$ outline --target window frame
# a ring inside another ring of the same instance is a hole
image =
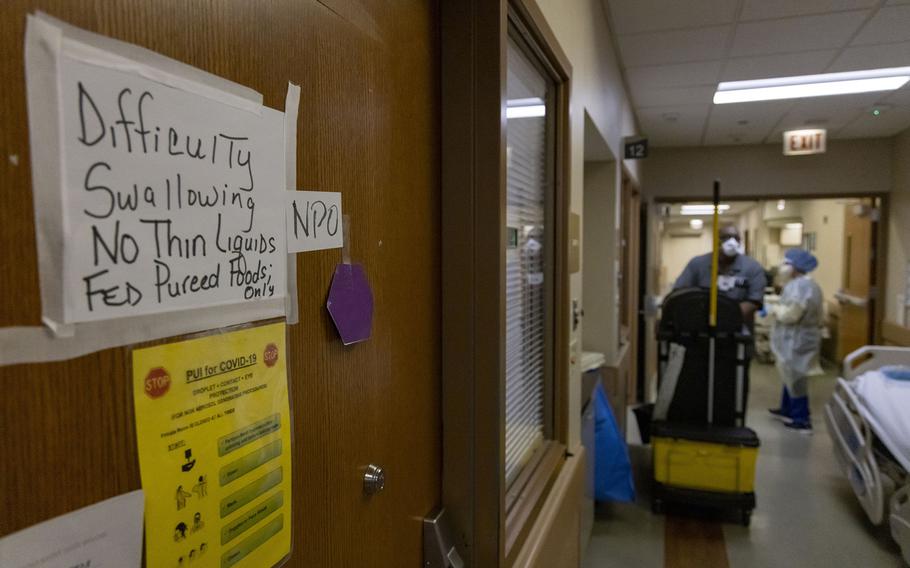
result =
[[[534,0],[468,0],[440,4],[442,148],[442,342],[443,504],[450,513],[457,546],[467,565],[509,565],[515,560],[565,459],[568,430],[568,392],[570,321],[568,254],[569,170],[569,109],[571,66]],[[540,446],[510,488],[505,483],[505,330],[507,45],[510,29],[520,34],[546,68],[554,85],[553,250],[554,256],[552,369],[549,441]]]

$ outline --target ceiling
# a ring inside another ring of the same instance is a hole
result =
[[[888,137],[910,127],[910,84],[896,91],[792,100],[713,105],[712,100],[718,82],[910,65],[910,0],[604,0],[639,123],[653,146],[678,146],[780,143],[783,130],[811,127],[827,128],[829,138]],[[880,116],[872,116],[872,107],[881,109]]]

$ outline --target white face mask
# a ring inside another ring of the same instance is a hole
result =
[[[794,274],[794,269],[792,265],[788,264],[782,264],[778,270],[778,274],[782,282],[786,282],[792,279]]]
[[[737,239],[731,237],[721,243],[721,247],[724,254],[729,257],[733,257],[740,253],[740,247],[739,243]]]

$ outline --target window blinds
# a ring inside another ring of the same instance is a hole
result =
[[[547,121],[545,103],[547,99],[547,80],[520,48],[510,39],[508,52],[507,189],[506,223],[510,234],[506,257],[505,475],[507,487],[512,483],[535,450],[543,442],[545,429],[545,381],[549,375],[546,343],[551,337],[547,329],[546,296],[551,275],[545,271],[547,239],[548,159]]]

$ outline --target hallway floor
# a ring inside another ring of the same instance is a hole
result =
[[[707,517],[695,518],[651,515],[648,491],[650,472],[650,451],[643,447],[630,447],[639,495],[636,504],[598,504],[592,537],[583,563],[583,568],[812,568],[868,567],[897,568],[903,566],[897,545],[891,540],[886,527],[872,527],[837,466],[822,415],[823,407],[834,387],[835,375],[812,378],[811,394],[815,431],[812,437],[789,431],[770,417],[766,410],[778,402],[780,384],[773,366],[753,363],[748,423],[758,434],[762,442],[756,476],[756,490],[758,505],[749,528]]]

